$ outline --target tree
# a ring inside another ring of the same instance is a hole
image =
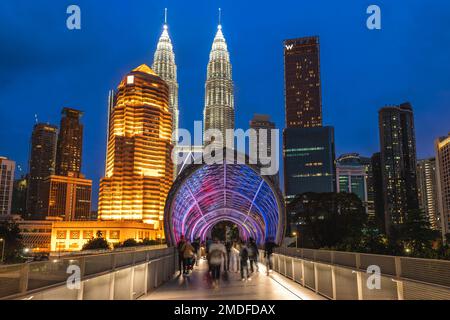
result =
[[[417,257],[435,257],[436,252],[433,252],[433,244],[440,236],[439,231],[431,229],[431,225],[423,211],[419,209],[415,209],[408,212],[404,223],[398,226],[399,234],[398,238],[407,254]]]
[[[141,243],[138,243],[135,239],[129,238],[131,239],[126,239],[123,243],[118,246],[124,248],[131,247],[135,247],[141,245]]]
[[[23,249],[22,237],[20,233],[20,230],[17,224],[9,222],[4,222],[0,224],[0,237],[5,242],[0,245],[0,250],[3,250],[3,245],[5,245],[4,257],[4,261],[9,263],[22,262],[21,253]]]
[[[297,226],[297,230],[302,238],[302,245],[306,247],[319,248],[338,248],[347,250],[351,250],[358,247],[362,234],[362,230],[367,218],[364,206],[361,201],[355,194],[343,193],[306,193],[296,197],[288,206],[289,215],[293,218],[291,222]]]
[[[96,237],[89,240],[82,248],[83,251],[88,250],[108,250],[110,249],[110,245],[107,241],[107,240],[103,238],[102,232],[98,231]]]

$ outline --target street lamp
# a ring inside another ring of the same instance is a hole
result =
[[[6,241],[2,238],[0,238],[0,242],[2,243],[2,257],[0,261],[2,264],[4,261],[5,247],[5,243]]]
[[[296,248],[298,248],[298,236],[297,232],[293,232],[292,235],[296,237]]]

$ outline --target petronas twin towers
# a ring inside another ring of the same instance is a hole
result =
[[[235,114],[234,109],[234,88],[232,78],[232,68],[229,53],[220,22],[219,21],[218,29],[212,45],[207,70],[207,77],[205,87],[204,124],[204,130],[215,129],[220,130],[224,138],[226,129],[234,129]],[[160,37],[154,57],[153,70],[168,84],[170,91],[170,110],[173,116],[173,130],[177,132],[179,125],[178,90],[177,73],[177,69],[173,47],[168,31],[167,19],[166,19],[161,37]]]

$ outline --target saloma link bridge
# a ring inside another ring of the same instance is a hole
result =
[[[5,265],[0,267],[0,299],[50,300],[54,299],[83,300],[182,299],[193,300],[218,299],[222,300],[299,299],[307,300],[322,299],[353,299],[358,300],[381,299],[403,300],[416,299],[450,299],[450,261],[320,250],[287,248],[282,246],[285,232],[286,218],[283,197],[272,176],[261,174],[261,166],[249,163],[249,157],[234,151],[234,159],[226,157],[222,164],[194,163],[185,165],[175,181],[167,197],[164,215],[164,223],[167,246],[141,247],[101,252],[80,252],[43,262],[36,262],[17,265]],[[279,246],[273,256],[273,271],[266,276],[264,253],[260,252],[259,273],[253,273],[251,281],[241,281],[239,273],[229,272],[216,289],[206,276],[208,268],[203,259],[188,278],[179,276],[178,253],[175,246],[183,234],[188,239],[205,238],[217,223],[227,221],[236,225],[242,239],[254,238],[261,247],[267,238],[273,239]],[[244,163],[237,161],[243,157]]]

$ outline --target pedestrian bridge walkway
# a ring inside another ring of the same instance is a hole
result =
[[[254,272],[251,276],[251,280],[247,281],[242,281],[239,272],[231,272],[223,273],[218,286],[215,287],[208,272],[208,266],[206,261],[202,260],[200,263],[189,276],[185,276],[177,274],[174,278],[151,293],[141,298],[144,300],[244,300],[326,300],[323,297],[276,273],[271,273],[267,277],[265,268],[261,263],[259,266],[260,272]]]
[[[0,266],[0,299],[51,300],[157,300],[172,300],[176,299],[197,300],[217,299],[224,300],[260,300],[264,299],[289,300],[295,299],[311,300],[322,299],[345,300],[394,300],[439,299],[450,300],[450,261],[388,256],[358,253],[306,249],[284,248],[277,248],[273,257],[273,272],[267,277],[264,266],[260,263],[260,273],[252,274],[252,281],[242,282],[239,273],[229,273],[221,279],[218,288],[213,287],[207,271],[207,265],[204,260],[188,278],[177,275],[178,255],[175,248],[147,247],[137,247],[131,249],[107,251],[94,254],[66,256],[46,261],[15,265]]]

